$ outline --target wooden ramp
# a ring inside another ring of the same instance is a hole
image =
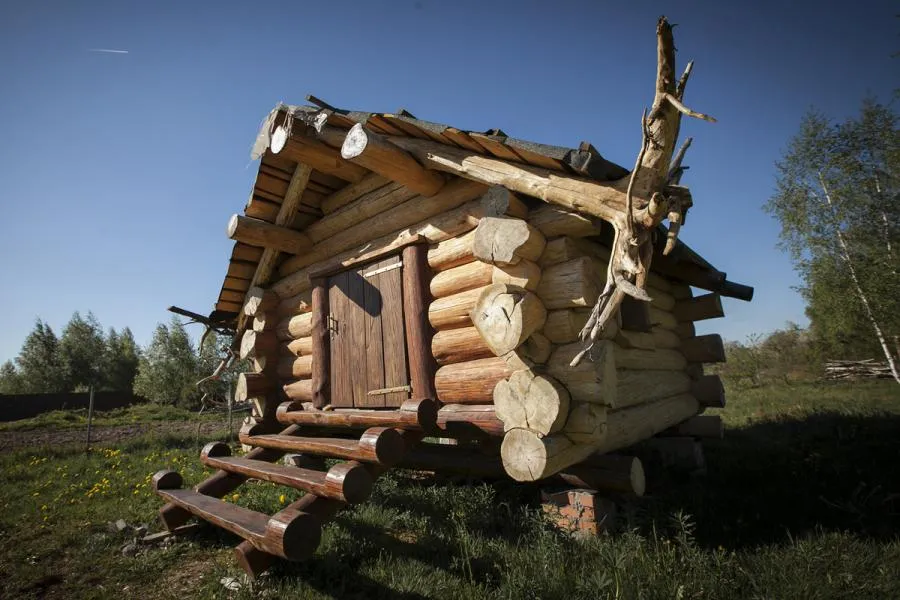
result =
[[[176,471],[162,470],[153,477],[154,491],[168,503],[159,510],[162,523],[170,531],[197,517],[240,536],[244,541],[234,549],[238,561],[250,576],[255,577],[268,568],[276,558],[298,561],[311,556],[319,544],[322,526],[344,506],[365,501],[371,493],[374,480],[392,467],[401,463],[412,448],[421,441],[426,432],[437,432],[437,403],[430,400],[407,401],[399,410],[355,410],[311,411],[295,410],[293,403],[284,403],[277,411],[278,424],[258,425],[241,433],[239,441],[254,448],[243,457],[232,457],[229,446],[221,442],[208,443],[201,452],[201,462],[218,470],[191,490],[182,489],[183,481]],[[250,479],[264,480],[306,492],[301,498],[272,516],[257,512],[220,500]],[[276,464],[287,453],[342,460],[327,470]]]

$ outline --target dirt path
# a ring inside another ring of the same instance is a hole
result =
[[[222,429],[222,424],[214,422],[199,423],[186,421],[161,421],[157,422],[128,425],[96,427],[92,430],[91,440],[93,445],[101,444],[110,445],[129,438],[147,435],[188,434],[196,434],[200,424],[200,435],[203,440],[211,433]],[[86,430],[82,428],[61,429],[47,428],[39,428],[34,430],[0,432],[0,452],[6,452],[26,447],[57,446],[73,444],[84,444],[86,440]]]

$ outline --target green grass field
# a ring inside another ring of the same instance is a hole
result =
[[[131,538],[108,530],[107,523],[120,518],[159,530],[154,517],[161,503],[149,490],[149,477],[162,467],[177,469],[190,485],[204,477],[195,436],[127,440],[116,448],[28,448],[0,454],[0,597],[7,598],[378,598],[899,598],[900,588],[900,390],[892,381],[849,385],[801,385],[729,390],[726,440],[706,443],[708,474],[702,478],[657,477],[649,471],[647,498],[623,504],[617,530],[595,539],[576,541],[549,527],[540,514],[537,486],[465,484],[414,474],[394,474],[380,480],[369,503],[345,511],[325,528],[322,546],[309,562],[279,565],[259,581],[229,593],[220,583],[220,578],[240,575],[230,553],[236,539],[211,528],[166,547],[148,547],[133,557],[123,556],[119,549]],[[263,482],[244,485],[230,501],[271,513],[298,494]],[[126,411],[109,419],[127,420],[138,415]]]

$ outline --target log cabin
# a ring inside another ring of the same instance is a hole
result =
[[[680,182],[684,149],[673,153],[682,115],[713,120],[684,106],[682,100],[691,65],[676,80],[671,26],[662,18],[657,26],[658,66],[653,104],[640,121],[642,145],[631,171],[605,159],[590,143],[567,149],[516,139],[497,129],[477,133],[419,119],[406,111],[375,113],[341,110],[310,95],[308,106],[277,105],[266,117],[253,148],[259,171],[244,211],[231,217],[226,230],[234,245],[212,317],[235,333],[233,352],[253,367],[238,378],[235,400],[254,404],[254,416],[239,435],[249,453],[233,457],[226,443],[208,444],[200,460],[217,471],[190,491],[175,471],[161,471],[154,479],[155,490],[168,503],[160,510],[164,526],[173,530],[195,515],[241,536],[236,559],[253,576],[277,559],[302,560],[316,549],[322,525],[345,505],[365,501],[375,479],[390,468],[448,471],[527,482],[557,479],[597,489],[643,493],[643,473],[636,459],[610,454],[657,435],[696,436],[721,434],[721,422],[700,412],[725,405],[721,380],[703,372],[703,365],[725,360],[719,335],[696,335],[694,322],[723,316],[721,296],[751,300],[753,289],[732,281],[677,238],[692,196]],[[219,500],[252,477],[306,491],[299,500],[270,516]],[[315,457],[337,459],[332,467],[302,461]],[[293,464],[278,463],[286,455],[296,456]]]

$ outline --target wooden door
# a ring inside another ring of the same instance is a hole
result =
[[[353,268],[328,277],[327,284],[329,316],[327,321],[330,345],[330,403],[335,407],[375,408],[382,407],[398,407],[410,397],[410,381],[408,373],[405,329],[404,325],[402,261],[398,255],[358,268]]]

